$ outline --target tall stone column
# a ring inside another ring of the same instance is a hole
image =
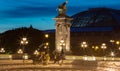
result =
[[[67,16],[65,12],[66,12],[66,2],[62,4],[57,8],[59,9],[59,13],[57,17],[55,18],[56,24],[55,23],[56,28],[55,37],[55,41],[56,51],[61,52],[59,51],[64,50],[64,52],[69,52],[70,50],[70,25],[71,27],[70,21],[73,19],[71,18],[68,16]]]

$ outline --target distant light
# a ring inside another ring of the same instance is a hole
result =
[[[96,47],[92,46],[93,49]]]
[[[115,53],[113,52],[110,53],[111,56],[115,56]]]
[[[94,56],[92,56],[92,60],[95,61],[96,59],[96,57]]]
[[[23,54],[23,59],[27,60],[28,59],[28,55],[26,53],[24,56]]]
[[[116,42],[114,40],[110,40],[110,42],[113,42],[111,43]]]
[[[86,44],[86,42],[82,42],[82,44]]]
[[[1,53],[4,53],[5,51],[4,47],[3,49],[2,47],[0,50]]]
[[[21,50],[20,48],[18,51],[18,54],[22,54],[23,52],[22,48]]]
[[[25,37],[23,38],[22,39],[20,42],[23,46],[24,45],[28,44],[27,38]]]
[[[104,43],[101,45],[105,46],[107,44]]]
[[[105,58],[104,56],[103,60],[107,60],[106,56]]]
[[[21,41],[21,45],[22,44],[25,42]]]
[[[44,46],[45,50],[47,47],[48,46]]]
[[[27,44],[28,44],[28,41],[24,42]]]
[[[21,39],[24,41],[26,41],[28,39],[25,37]]]
[[[12,59],[12,55],[9,55],[9,58]]]
[[[88,61],[95,61],[96,59],[96,57],[94,56],[83,56],[83,60]]]
[[[106,49],[107,47],[105,43],[102,43],[101,47],[102,49]]]
[[[83,60],[86,60],[84,61],[88,60],[87,56],[83,56]]]
[[[48,38],[50,36],[47,34],[45,34],[45,38]]]
[[[36,55],[40,55],[39,54],[38,50],[35,50],[34,54]]]
[[[88,47],[87,43],[85,41],[81,43],[81,47],[85,48]]]
[[[47,41],[46,43],[47,47],[49,44]]]
[[[120,43],[119,41],[116,41],[116,44],[119,45]]]
[[[120,46],[118,49],[120,50]]]
[[[98,50],[100,48],[97,46],[96,45],[95,50]]]

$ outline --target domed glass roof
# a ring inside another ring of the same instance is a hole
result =
[[[76,14],[72,16],[73,19],[71,23],[72,23],[72,27],[103,27],[101,26],[107,27],[116,26],[120,26],[120,10],[116,10],[107,8],[91,8],[93,9],[89,9],[88,11],[81,12]]]

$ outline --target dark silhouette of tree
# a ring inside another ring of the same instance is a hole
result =
[[[43,43],[43,39],[44,35],[43,31],[36,29],[35,29],[31,26],[28,28],[24,27],[20,28],[16,28],[16,29],[9,30],[3,33],[1,33],[0,38],[0,47],[4,47],[6,49],[6,53],[16,53],[19,48],[22,48],[22,45],[20,45],[21,38],[26,37],[27,38],[29,43],[25,46],[25,51],[30,54],[33,54],[34,50],[36,50],[37,49],[39,45]]]

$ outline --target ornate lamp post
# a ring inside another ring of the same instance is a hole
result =
[[[21,41],[20,42],[21,45],[23,45],[23,52],[25,52],[25,49],[24,51],[25,47],[24,46],[28,44],[28,41],[26,37],[23,37]]]
[[[0,53],[5,53],[5,49],[3,48],[1,48],[0,51]]]
[[[39,55],[39,51],[37,50],[35,50],[34,52],[34,56],[35,54],[36,56]]]
[[[25,45],[29,44],[28,43],[28,41],[26,37],[23,37],[20,42],[21,45],[23,45],[23,49],[22,47],[23,53],[25,53]],[[27,59],[28,59],[28,55],[26,54],[24,54],[23,57],[23,62],[24,64],[24,60]]]
[[[81,43],[81,47],[83,48],[84,52],[87,52],[85,50],[88,46],[86,42],[85,41]]]
[[[64,51],[64,48],[65,44],[64,40],[61,40],[60,43],[60,47],[61,45],[60,51]]]
[[[49,41],[48,43],[49,34],[45,34],[45,39],[46,39],[44,48],[45,50],[45,52],[49,53]]]
[[[105,43],[102,43],[101,48],[103,51],[103,55],[105,55],[105,49],[107,49],[107,47]]]
[[[22,48],[21,50],[20,48],[17,52],[18,54],[22,54],[23,52]]]

